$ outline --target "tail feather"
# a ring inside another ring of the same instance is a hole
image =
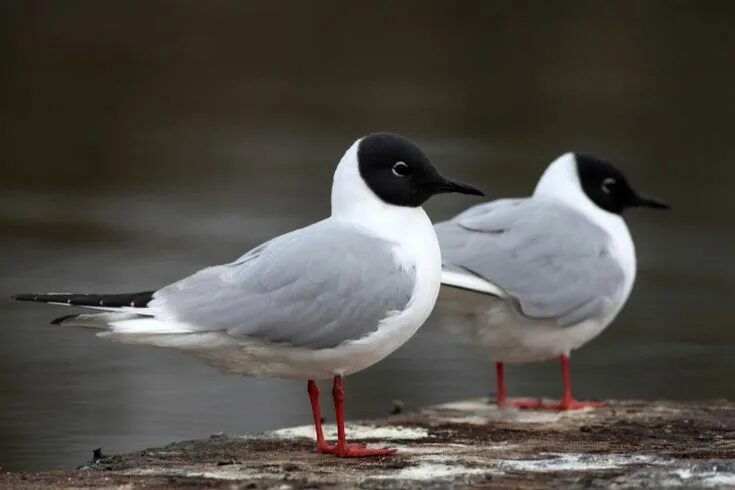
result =
[[[80,294],[58,293],[41,293],[19,294],[12,297],[14,300],[78,306],[100,308],[145,308],[151,300],[155,291],[143,291],[145,292],[117,294]]]
[[[188,335],[193,332],[191,326],[172,320],[162,320],[147,306],[153,297],[154,291],[136,293],[120,294],[80,294],[58,293],[20,294],[11,297],[17,300],[86,308],[99,311],[92,313],[82,313],[65,315],[52,320],[52,324],[57,325],[83,327],[104,330],[98,334],[124,342],[135,343],[150,343],[157,345],[168,342],[177,344],[186,341],[182,340],[153,341],[157,336]]]
[[[87,313],[66,315],[52,320],[51,324],[56,325],[81,327],[108,330],[112,328],[112,322],[127,320],[138,318],[148,318],[133,313],[121,312],[103,312],[101,313]]]
[[[61,325],[65,323],[65,322],[69,323],[74,319],[78,318],[81,315],[77,314],[68,314],[70,315],[66,315],[53,319],[50,323],[53,325]]]

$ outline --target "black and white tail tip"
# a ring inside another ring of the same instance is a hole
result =
[[[69,306],[76,306],[108,311],[127,311],[138,308],[142,309],[147,307],[152,298],[155,291],[147,291],[143,292],[118,294],[80,294],[58,293],[41,293],[19,294],[13,296],[11,298],[19,301],[36,302]],[[50,323],[54,324],[60,324],[67,320],[77,317],[79,315],[74,314],[63,316],[55,319]]]

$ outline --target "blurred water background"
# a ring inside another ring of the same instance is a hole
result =
[[[355,138],[373,130],[393,130],[419,141],[444,173],[481,185],[493,197],[527,195],[548,161],[570,148],[596,153],[619,163],[639,189],[672,202],[672,213],[632,211],[627,218],[638,248],[639,276],[632,297],[620,317],[602,336],[573,355],[573,390],[581,398],[655,398],[694,399],[735,397],[735,331],[733,317],[735,214],[733,210],[735,82],[735,2],[382,2],[76,1],[20,1],[0,3],[0,125],[0,298],[23,290],[134,292],[163,285],[207,265],[226,262],[268,238],[327,215],[331,174],[340,156]],[[4,470],[70,467],[87,461],[97,446],[109,454],[222,432],[246,434],[311,421],[304,382],[224,376],[194,359],[172,351],[110,343],[87,331],[50,326],[49,320],[69,310],[0,300],[0,464]],[[385,361],[346,380],[348,418],[387,415],[395,398],[408,408],[493,392],[493,368],[487,360],[446,338],[435,315],[416,337]],[[560,389],[557,362],[507,368],[510,394],[558,396]],[[445,219],[476,201],[468,198],[440,195],[426,207],[434,220]],[[329,398],[323,397],[324,412],[330,419]]]

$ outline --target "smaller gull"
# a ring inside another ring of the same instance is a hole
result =
[[[629,207],[668,209],[668,205],[656,199],[644,196],[632,189],[624,175],[609,162],[587,154],[567,153],[551,163],[542,176],[532,196],[527,198],[498,200],[472,207],[450,220],[436,225],[443,259],[442,288],[437,308],[461,314],[462,320],[447,326],[461,338],[482,349],[496,361],[497,386],[496,397],[498,405],[507,405],[502,364],[541,361],[555,357],[561,357],[563,395],[559,404],[546,405],[534,400],[519,400],[512,404],[519,408],[541,408],[563,410],[600,406],[596,403],[575,401],[570,393],[569,354],[598,335],[614,320],[630,294],[636,274],[636,261],[633,241],[621,213]]]

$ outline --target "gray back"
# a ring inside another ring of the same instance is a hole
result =
[[[498,286],[513,299],[519,312],[531,318],[556,320],[560,325],[573,325],[603,313],[624,282],[624,271],[611,254],[609,235],[582,215],[564,205],[527,199],[504,199],[473,207],[451,220],[435,225],[441,248],[444,267],[462,271],[479,276]]]
[[[314,348],[327,348],[361,338],[375,331],[380,321],[392,314],[403,310],[413,294],[415,269],[405,270],[396,264],[389,242],[364,234],[356,228],[327,219],[310,226],[278,237],[252,250],[233,263],[206,269],[157,291],[151,304],[153,309],[203,331],[222,330],[235,337],[251,337],[275,343]]]

